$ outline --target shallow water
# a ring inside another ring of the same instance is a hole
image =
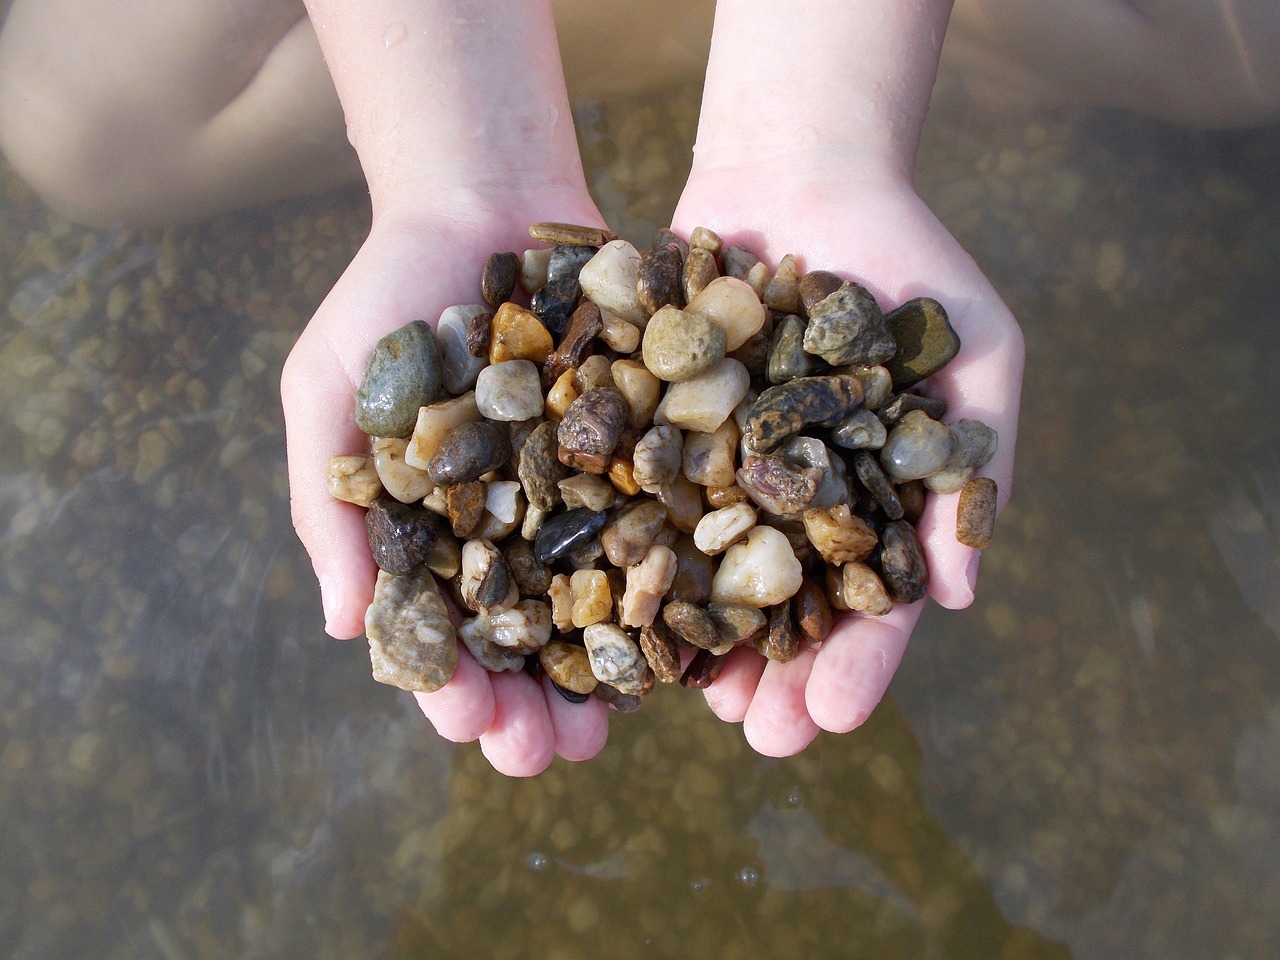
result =
[[[927,612],[885,702],[863,729],[782,761],[759,758],[690,691],[660,689],[638,715],[617,717],[599,758],[517,782],[493,774],[475,747],[442,744],[405,695],[372,683],[364,647],[325,639],[313,577],[289,526],[277,388],[280,366],[297,331],[346,264],[368,224],[362,197],[351,192],[167,231],[90,231],[56,219],[5,168],[0,206],[0,302],[6,309],[0,364],[0,938],[17,958],[637,957],[1260,958],[1280,954],[1280,790],[1280,458],[1276,421],[1280,364],[1280,130],[1198,134],[1127,116],[1085,112],[1015,115],[972,103],[943,81],[921,155],[921,191],[991,277],[1025,325],[1029,350],[1015,497],[985,558],[977,603],[964,613]],[[692,134],[697,97],[687,92],[650,102],[579,106],[578,117],[593,186],[609,220],[639,240],[671,213]]]

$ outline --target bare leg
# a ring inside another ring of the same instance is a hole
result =
[[[1247,126],[1280,120],[1280,7],[1272,0],[1057,0],[1051,3],[1022,0],[956,0],[943,59],[966,75],[1014,99],[1103,105],[1147,113],[1178,123],[1209,127]]]

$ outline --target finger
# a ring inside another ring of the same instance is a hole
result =
[[[884,617],[842,616],[817,653],[804,695],[808,714],[819,727],[830,732],[845,733],[861,725],[881,700],[903,656],[910,634],[922,611],[925,602],[897,606]]]
[[[577,761],[590,759],[600,752],[606,742],[608,733],[608,705],[598,697],[590,696],[583,703],[571,703],[556,691],[550,678],[544,675],[541,682],[555,741],[555,752],[566,760]]]
[[[415,697],[423,713],[441,737],[454,742],[469,742],[477,739],[493,726],[495,718],[495,698],[491,683],[491,674],[478,664],[467,650],[460,648],[457,666],[453,676],[445,686],[433,693],[415,693]]]
[[[705,699],[711,710],[722,720],[732,723],[739,723],[744,720],[765,669],[766,660],[752,649],[740,647],[732,650],[725,658],[720,675],[704,692]]]
[[[555,756],[555,735],[544,694],[539,684],[526,674],[500,673],[490,677],[495,705],[495,711],[492,726],[479,738],[482,752],[497,771],[509,776],[533,776],[545,770]]]
[[[818,734],[819,728],[809,715],[805,700],[805,691],[816,655],[812,648],[803,648],[794,659],[785,663],[767,662],[743,722],[744,734],[751,746],[761,754],[776,757],[790,756],[802,751]]]

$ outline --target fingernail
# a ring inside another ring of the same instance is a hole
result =
[[[972,555],[966,567],[965,575],[971,594],[976,592],[976,583],[982,552],[975,550]]]
[[[325,632],[333,636],[333,623],[337,613],[338,600],[321,584],[321,593],[322,607],[325,619]]]

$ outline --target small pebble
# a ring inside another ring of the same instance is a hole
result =
[[[460,483],[478,479],[485,474],[504,465],[510,457],[509,435],[503,427],[486,421],[476,421],[462,424],[450,431],[427,464],[427,471],[437,484]]]
[[[365,518],[367,537],[373,558],[380,569],[392,575],[408,574],[423,564],[440,536],[439,521],[435,514],[419,506],[404,504],[390,498],[380,498],[371,505]]]
[[[951,460],[957,446],[957,438],[951,428],[931,418],[921,410],[913,410],[902,417],[889,433],[879,455],[880,461],[886,473],[894,480],[898,482],[926,478],[940,470]]]
[[[328,488],[331,496],[343,501],[365,507],[370,506],[382,492],[382,485],[377,473],[373,457],[369,455],[343,455],[329,458],[327,465]]]
[[[512,297],[522,265],[521,258],[513,252],[491,254],[487,259],[482,270],[481,289],[484,300],[492,307],[497,308]]]
[[[424,321],[413,321],[381,338],[377,343],[367,363],[363,378],[355,396],[355,418],[357,426],[368,435],[381,437],[409,437],[414,430],[419,408],[435,401],[442,390],[443,371],[440,346],[431,328]]]
[[[585,392],[568,407],[559,425],[556,436],[561,447],[574,452],[605,455],[612,453],[628,423],[629,409],[622,395],[612,386],[602,386]]]
[[[654,415],[655,422],[708,433],[717,430],[745,395],[750,385],[750,374],[739,361],[726,357],[715,366],[690,380],[669,385]]]
[[[941,304],[930,298],[923,297],[910,300],[885,316],[885,323],[897,345],[897,352],[884,363],[892,376],[894,388],[900,390],[910,387],[939,370],[952,360],[960,349],[960,340]]]
[[[478,480],[452,485],[445,488],[445,502],[453,534],[457,537],[466,538],[470,536],[480,522],[484,514],[487,492],[487,485]]]
[[[754,290],[743,281],[730,277],[721,277],[712,281],[700,292],[687,302],[686,312],[702,315],[714,321],[724,329],[726,336],[726,351],[734,351],[741,347],[764,326],[767,312]]]
[[[592,259],[580,270],[579,279],[583,292],[604,312],[613,314],[642,328],[649,316],[639,298],[637,286],[641,257],[634,247],[625,240],[615,240],[602,246]]]
[[[593,511],[583,508],[578,508],[547,518],[539,529],[534,543],[535,555],[539,561],[544,564],[566,553],[575,546],[597,535],[603,527],[607,517],[606,513]]]
[[[543,398],[538,367],[528,359],[513,359],[491,364],[481,370],[476,382],[475,401],[480,414],[489,420],[502,421],[525,421],[541,415],[543,411]]]
[[[468,334],[472,318],[478,315],[490,316],[483,306],[467,305],[448,307],[441,315],[436,328],[436,335],[441,347],[443,384],[446,392],[453,395],[459,395],[474,387],[476,378],[487,362],[487,322],[485,326],[486,341],[479,355],[473,355],[469,349]]]
[[[772,527],[756,526],[749,531],[744,540],[729,547],[713,579],[711,600],[757,607],[767,607],[781,602],[794,594],[803,578],[802,567],[785,535]]]
[[[606,228],[557,222],[540,222],[529,226],[529,236],[537,242],[556,245],[561,244],[578,245],[599,247],[616,239],[616,234]]]
[[[365,613],[365,632],[369,645],[374,680],[410,691],[433,692],[446,684],[455,671],[458,653],[456,633],[431,571],[423,569],[400,577],[381,570],[376,581],[373,600]]]
[[[956,536],[959,543],[984,551],[991,545],[996,516],[997,485],[994,480],[984,477],[976,477],[968,481],[961,491],[957,512]]]
[[[679,305],[682,299],[681,284],[683,265],[680,249],[674,244],[666,244],[652,248],[641,255],[637,278],[637,294],[645,310],[651,315],[667,305]]]
[[[903,603],[912,603],[925,597],[927,583],[927,570],[922,550],[913,526],[906,521],[898,520],[886,524],[881,534],[881,567],[883,581],[891,597]]]
[[[653,680],[651,671],[638,645],[617,624],[599,623],[584,628],[583,638],[590,662],[592,673],[603,683],[609,684],[625,694],[641,694],[649,692]]]
[[[543,669],[557,686],[579,694],[590,694],[597,686],[599,682],[592,670],[589,655],[584,647],[554,639],[539,650],[539,660]]]
[[[490,364],[499,364],[505,361],[526,360],[538,365],[545,363],[554,346],[551,332],[535,314],[508,301],[499,306],[491,322],[491,332],[488,358]]]
[[[673,382],[687,381],[709,369],[722,360],[726,352],[726,338],[724,329],[710,317],[684,311],[672,306],[664,306],[653,315],[644,331],[642,345],[644,366],[652,373],[664,381]]]
[[[871,365],[883,363],[894,355],[897,347],[885,324],[883,315],[873,296],[864,288],[854,283],[846,283],[838,290],[825,298],[809,311],[809,322],[804,333],[804,350],[821,357],[834,367],[848,364]]]

